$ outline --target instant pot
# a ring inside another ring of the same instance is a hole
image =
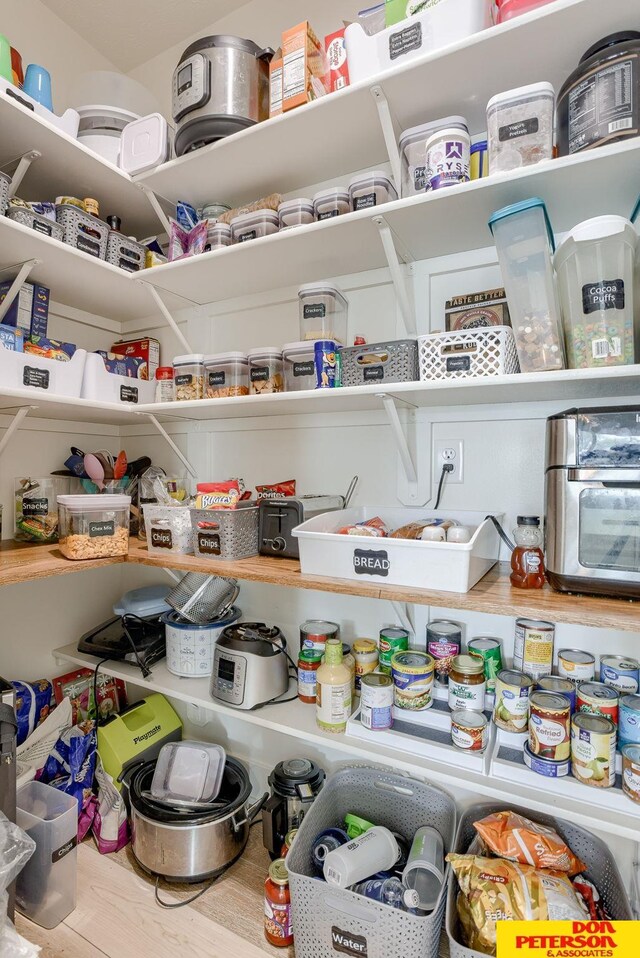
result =
[[[244,622],[226,627],[216,642],[210,689],[212,697],[227,705],[245,710],[254,709],[277,699],[289,690],[289,663],[286,639],[279,629],[260,622]]]
[[[229,35],[219,35],[201,38],[190,45],[184,52],[173,76],[172,111],[176,125],[175,152],[178,156],[251,126],[269,117],[269,64],[275,52],[269,48],[262,49],[253,41]]]
[[[263,844],[273,858],[278,858],[286,835],[290,830],[299,827],[325,782],[325,772],[311,760],[303,758],[296,758],[279,762],[269,775],[268,782],[271,792],[262,812],[263,832]]]

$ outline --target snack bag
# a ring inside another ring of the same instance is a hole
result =
[[[388,529],[383,520],[378,516],[364,522],[342,527],[337,530],[337,534],[346,535],[354,535],[374,537],[384,537],[388,536]]]
[[[280,498],[295,497],[296,493],[296,480],[289,480],[283,482],[271,484],[260,485],[256,485],[257,499],[275,499]]]
[[[82,725],[63,730],[49,756],[39,776],[39,780],[75,797],[78,803],[78,841],[82,840],[91,826],[96,804],[93,788],[97,751],[97,737],[93,722],[89,721]]]
[[[130,836],[124,795],[115,787],[112,777],[105,771],[98,755],[96,763],[95,776],[97,787],[97,805],[92,825],[92,831],[98,850],[102,854],[108,854],[116,852],[128,844]]]
[[[52,685],[50,681],[44,679],[32,682],[16,681],[11,682],[15,691],[15,707],[17,722],[17,745],[21,745],[28,737],[49,715],[52,696]]]
[[[544,869],[548,869],[574,875],[586,869],[585,864],[577,858],[566,844],[552,828],[533,822],[511,810],[504,810],[492,814],[473,824],[476,830],[492,853],[502,858]]]
[[[69,698],[72,708],[72,725],[79,724],[87,720],[94,713],[93,693],[94,673],[91,669],[80,668],[53,679],[53,689],[56,703],[60,704],[64,698]],[[97,682],[97,695],[101,721],[123,710],[127,704],[126,688],[123,682],[99,672]]]
[[[222,483],[201,483],[197,484],[196,508],[201,510],[236,509],[241,497],[240,486],[238,480],[230,480]]]

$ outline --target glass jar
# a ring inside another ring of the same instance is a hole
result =
[[[156,385],[155,402],[171,402],[175,400],[175,388],[174,371],[173,367],[158,367],[155,377],[156,381]]]
[[[71,479],[54,477],[34,478],[25,478],[14,479],[15,524],[14,529],[14,540],[18,542],[55,542],[58,538],[58,515],[57,496],[70,493]]]
[[[175,357],[173,362],[175,389],[175,400],[180,401],[190,401],[204,398],[204,385],[205,379],[204,358],[203,354],[189,354]]]
[[[59,540],[60,550],[67,559],[82,560],[126,555],[128,551],[129,530],[130,496],[97,494],[95,495],[61,495],[57,497],[59,517]]]
[[[451,711],[464,710],[484,712],[486,683],[484,672],[484,663],[482,659],[474,656],[461,654],[453,657],[449,676],[448,697],[448,704]]]
[[[378,666],[379,655],[377,645],[373,640],[362,638],[354,641],[352,648],[352,653],[355,660],[355,686],[356,692],[360,692],[361,680],[364,675],[375,672]]]
[[[247,354],[249,370],[249,393],[255,395],[279,393],[284,392],[283,356],[282,351],[274,347],[263,347],[252,350]]]
[[[322,652],[310,649],[304,649],[300,651],[298,661],[298,697],[300,701],[309,704],[316,704],[317,679],[316,674],[322,661],[323,656]]]
[[[249,384],[248,361],[247,355],[240,352],[230,352],[221,354],[204,357],[206,398],[228,398],[249,395]]]
[[[292,944],[294,940],[291,927],[291,900],[289,886],[288,872],[283,857],[271,863],[265,886],[264,911],[264,925],[265,937],[270,944],[276,947],[286,947]]]
[[[527,589],[542,588],[545,583],[544,555],[542,550],[543,538],[539,517],[517,516],[517,527],[514,531],[516,546],[511,557],[511,570],[510,580],[512,585],[517,588]]]

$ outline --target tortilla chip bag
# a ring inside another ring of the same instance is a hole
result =
[[[586,865],[576,857],[568,846],[552,828],[533,822],[511,810],[504,810],[492,814],[473,824],[476,830],[492,853],[507,860],[530,865],[540,869],[548,869],[574,875],[586,869]]]

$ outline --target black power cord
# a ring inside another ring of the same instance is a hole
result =
[[[452,463],[443,463],[442,470],[438,486],[436,502],[434,508],[436,511],[439,507],[443,491],[443,488],[446,475],[454,471],[454,467]]]

